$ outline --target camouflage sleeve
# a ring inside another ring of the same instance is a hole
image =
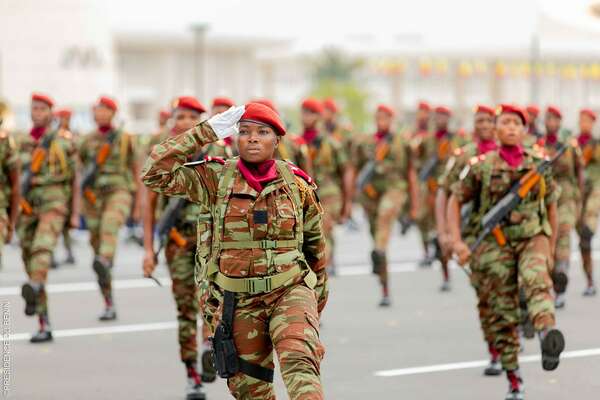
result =
[[[79,157],[83,165],[87,165],[88,161],[88,153],[87,151],[90,134],[88,134],[80,140],[79,139],[78,147],[78,151]]]
[[[200,203],[204,202],[206,197],[204,180],[200,176],[200,170],[210,174],[210,169],[206,168],[198,169],[188,167],[184,165],[190,156],[196,153],[205,145],[217,141],[217,136],[206,122],[203,122],[184,133],[168,139],[154,147],[145,163],[141,175],[143,183],[154,191],[172,196],[183,197],[191,201]]]
[[[561,191],[561,187],[557,184],[551,171],[551,169],[547,169],[543,176],[543,180],[545,187],[545,192],[544,201],[547,205],[558,202],[560,195]]]
[[[467,171],[466,174],[453,183],[451,187],[451,191],[456,197],[458,201],[462,204],[466,203],[473,199],[476,194],[480,193],[481,189],[480,170],[480,164],[477,164],[470,166],[470,170]]]
[[[6,160],[3,160],[8,170],[11,170],[19,166],[19,158],[17,148],[17,146],[13,137],[8,135],[6,139],[7,141],[7,155]]]
[[[327,275],[325,267],[325,249],[326,243],[322,226],[322,218],[323,210],[314,189],[310,188],[304,182],[303,185],[306,189],[306,195],[304,201],[304,214],[303,251],[306,260],[309,266],[317,275],[318,280],[315,289],[318,295],[319,313],[324,307],[328,298]]]

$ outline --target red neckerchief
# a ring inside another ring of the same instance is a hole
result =
[[[377,131],[374,135],[375,138],[377,143],[381,142],[383,139],[387,138],[390,133],[388,132],[390,131]]]
[[[44,126],[40,127],[33,127],[30,132],[30,136],[35,140],[38,141],[44,134],[46,130],[46,127]]]
[[[99,132],[104,135],[111,131],[113,129],[111,125],[108,125],[104,126],[99,126],[98,129]]]
[[[303,133],[302,136],[306,143],[312,143],[314,139],[318,136],[318,131],[314,128],[306,128]]]
[[[478,153],[479,155],[488,153],[489,152],[497,149],[498,148],[497,144],[495,140],[491,139],[492,140],[481,140],[477,143],[478,149]]]
[[[523,148],[519,145],[502,145],[499,150],[499,154],[502,159],[510,166],[514,168],[519,166],[523,162],[524,156],[524,152]]]
[[[435,134],[435,135],[438,140],[440,140],[446,136],[447,136],[448,132],[447,130],[437,130]]]
[[[582,133],[578,136],[578,140],[577,138],[580,147],[585,147],[591,139],[592,137],[591,133]]]
[[[233,139],[230,135],[229,137],[227,137],[223,139],[225,144],[228,146],[231,146],[233,143]]]
[[[552,146],[556,144],[558,140],[558,135],[555,133],[549,133],[546,135],[546,139],[545,143],[548,145]]]
[[[276,179],[278,175],[274,159],[268,160],[256,165],[245,163],[241,158],[237,164],[240,172],[249,185],[259,193],[263,190],[263,185]]]

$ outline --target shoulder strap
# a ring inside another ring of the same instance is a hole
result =
[[[295,235],[298,242],[298,248],[302,253],[303,239],[303,207],[300,194],[300,189],[292,171],[288,163],[280,160],[276,161],[278,169],[287,185],[292,190],[292,200],[293,200],[296,217],[296,224]]]

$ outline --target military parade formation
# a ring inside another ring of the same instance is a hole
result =
[[[224,377],[234,399],[274,399],[274,352],[290,399],[304,400],[324,399],[320,369],[325,350],[319,337],[320,319],[329,295],[328,279],[335,278],[340,266],[335,257],[335,227],[342,224],[356,230],[354,213],[362,208],[373,243],[364,248],[381,289],[377,305],[386,309],[402,296],[390,287],[388,249],[396,225],[404,235],[413,225],[419,231],[423,251],[422,268],[440,265],[442,293],[453,291],[450,265],[456,262],[467,275],[477,297],[477,312],[489,361],[482,374],[508,378],[506,400],[524,400],[524,379],[519,369],[519,353],[524,339],[538,338],[543,370],[556,370],[566,343],[556,310],[565,308],[571,261],[571,233],[577,233],[586,283],[582,296],[596,296],[591,245],[600,211],[600,141],[591,134],[597,117],[593,109],[580,109],[578,135],[563,128],[561,109],[548,105],[543,114],[537,105],[476,105],[472,114],[472,132],[451,131],[453,112],[449,107],[419,102],[414,111],[414,122],[405,123],[395,108],[381,103],[373,111],[375,133],[356,132],[344,122],[342,106],[333,99],[308,98],[299,103],[299,131],[293,133],[275,104],[268,99],[253,99],[240,106],[227,97],[217,97],[206,107],[194,96],[180,96],[158,114],[158,129],[153,135],[135,135],[116,123],[119,105],[116,99],[102,95],[91,106],[96,129],[88,134],[74,134],[70,128],[71,110],[56,108],[53,97],[37,92],[31,96],[31,131],[24,135],[0,130],[0,258],[2,246],[18,239],[27,278],[21,289],[26,314],[39,320],[31,343],[45,343],[53,341],[47,285],[48,275],[58,264],[54,257],[58,242],[65,245],[68,263],[75,263],[69,229],[87,229],[102,305],[99,321],[114,321],[119,317],[112,282],[120,231],[127,226],[142,226],[143,237],[133,236],[145,250],[139,272],[151,279],[161,258],[166,259],[177,316],[180,356],[187,379],[185,399],[206,399],[203,385]]]

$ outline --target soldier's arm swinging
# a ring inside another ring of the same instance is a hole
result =
[[[552,258],[554,257],[556,246],[558,235],[558,211],[556,202],[552,202],[547,205],[547,214],[551,229],[552,232],[550,237],[550,241]]]
[[[435,210],[435,218],[436,228],[438,239],[443,250],[446,250],[448,246],[447,227],[446,215],[447,213],[447,202],[448,198],[445,190],[440,187],[436,192],[435,203],[434,212]]]
[[[9,175],[12,189],[11,189],[10,212],[7,236],[6,240],[8,242],[11,240],[16,224],[19,215],[21,194],[20,191],[20,163],[16,163],[18,164],[11,170]]]
[[[417,219],[419,212],[419,189],[417,177],[417,173],[412,160],[409,159],[408,173],[407,174],[408,190],[410,205],[410,209],[409,213],[410,217],[413,221]]]
[[[155,214],[158,196],[158,194],[146,188],[141,188],[142,192],[146,195],[146,199],[142,207],[142,215],[144,235],[143,235],[145,255],[143,261],[143,272],[145,277],[151,276],[156,266],[156,262],[154,252],[154,236]]]
[[[453,193],[448,200],[447,211],[446,219],[447,217],[448,230],[450,237],[450,242],[452,245],[453,252],[458,256],[460,265],[465,265],[470,256],[470,252],[469,248],[462,239],[461,224],[461,214],[460,216],[461,205],[457,197]]]
[[[71,184],[72,189],[71,206],[71,214],[70,221],[67,223],[73,228],[79,228],[80,206],[81,197],[80,182],[81,178],[80,173],[80,163],[78,155],[74,155],[73,159],[73,163],[74,167],[73,176]]]

